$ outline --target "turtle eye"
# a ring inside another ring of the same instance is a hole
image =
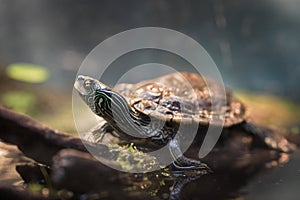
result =
[[[86,88],[90,88],[91,86],[91,82],[88,80],[84,82],[84,87]]]

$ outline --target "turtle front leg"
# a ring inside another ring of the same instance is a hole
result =
[[[97,143],[102,142],[103,138],[104,138],[105,134],[110,133],[114,130],[113,129],[106,121],[103,121],[103,122],[99,124],[94,127],[89,131],[85,134],[84,139],[87,139],[85,140],[93,142]]]
[[[173,165],[176,168],[180,170],[190,170],[188,169],[207,170],[205,171],[210,172],[212,171],[206,164],[199,161],[188,158],[184,156],[180,148],[180,144],[178,140],[178,138],[174,137],[169,143],[169,149],[173,158],[174,158]]]

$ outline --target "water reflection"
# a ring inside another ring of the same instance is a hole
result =
[[[166,170],[145,174],[137,174],[133,175],[129,174],[125,174],[121,175],[122,178],[127,177],[125,182],[130,183],[131,186],[125,189],[133,193],[146,193],[149,197],[161,199],[231,199],[245,196],[247,193],[242,190],[255,176],[265,174],[271,170],[270,168],[275,168],[282,165],[288,161],[289,155],[285,154],[276,155],[277,159],[270,159],[270,152],[261,150],[247,156],[249,160],[254,160],[259,159],[259,162],[254,162],[246,167],[221,169],[215,169],[214,173],[208,174],[194,171],[184,172],[173,171],[171,168]],[[130,193],[127,198],[132,199]],[[234,162],[232,166],[236,166]],[[235,158],[238,160],[241,158]]]

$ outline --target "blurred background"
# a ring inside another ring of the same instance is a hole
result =
[[[300,67],[300,0],[255,0],[251,1],[241,0],[183,0],[171,0],[118,1],[106,0],[98,1],[94,0],[86,1],[58,0],[46,1],[32,0],[28,1],[6,0],[0,0],[0,102],[5,105],[15,110],[29,115],[55,128],[72,133],[75,132],[72,116],[72,110],[71,106],[73,85],[77,71],[87,54],[97,45],[111,36],[123,31],[133,28],[151,26],[167,28],[182,32],[199,42],[207,51],[214,60],[220,71],[226,85],[239,92],[241,98],[250,104],[249,108],[259,116],[263,116],[253,119],[262,124],[267,123],[293,127],[293,131],[298,133],[300,91],[299,87]],[[138,65],[150,60],[158,54],[151,52],[146,53],[143,58],[129,55],[126,62],[116,61],[116,70],[126,63],[130,65],[137,64],[134,59],[139,59]],[[287,186],[290,190],[295,182],[290,182]],[[261,185],[254,185],[260,192]],[[295,169],[299,177],[299,168]],[[274,191],[268,194],[274,195]]]
[[[43,2],[34,0],[24,2],[18,1],[0,0],[0,21],[1,25],[0,34],[0,59],[3,67],[15,62],[23,62],[41,65],[46,67],[50,72],[49,86],[55,86],[62,82],[66,89],[70,89],[74,80],[74,75],[85,57],[95,46],[105,39],[122,31],[133,28],[147,26],[155,26],[173,29],[188,35],[202,44],[215,61],[224,78],[225,82],[234,87],[257,90],[281,95],[296,100],[300,100],[300,91],[297,84],[300,71],[300,59],[298,55],[300,44],[299,32],[300,26],[299,1],[295,0],[235,1],[210,0],[192,1],[150,1],[92,1],[88,2],[81,0],[75,2],[68,0]]]
[[[47,85],[52,86],[63,84],[67,90],[71,88],[74,80],[74,75],[85,57],[95,46],[105,39],[122,31],[133,28],[147,26],[155,26],[173,29],[188,35],[201,43],[215,61],[224,78],[225,82],[233,87],[256,90],[276,94],[296,100],[300,100],[300,91],[298,87],[298,78],[300,74],[300,59],[298,55],[300,50],[300,16],[299,12],[300,2],[295,0],[233,1],[214,0],[188,1],[154,1],[150,0],[142,1],[85,1],[81,0],[74,2],[70,0],[50,1],[44,2],[33,0],[24,2],[20,1],[0,0],[0,15],[0,60],[3,67],[15,62],[23,62],[36,64],[44,66],[49,70],[50,76]]]

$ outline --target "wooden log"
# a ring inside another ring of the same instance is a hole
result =
[[[20,150],[28,157],[33,159],[38,162],[48,165],[51,165],[52,161],[52,157],[61,150],[67,148],[75,149],[83,152],[87,152],[87,150],[79,137],[76,137],[65,134],[56,130],[51,129],[44,125],[35,121],[30,118],[26,116],[15,113],[4,107],[0,105],[0,138],[5,142],[17,145]],[[99,152],[109,152],[107,146],[99,144],[96,146],[93,144],[85,141],[85,145],[87,145],[93,148],[97,148]]]
[[[104,165],[100,162],[96,160],[89,154],[71,149],[63,149],[54,157],[53,161],[51,177],[51,181],[54,187],[58,189],[67,189],[72,191],[76,193],[82,193],[90,191],[97,191],[105,189],[114,188],[118,192],[120,184],[117,178],[119,173],[118,171]]]
[[[45,197],[40,195],[34,194],[20,187],[14,186],[9,186],[1,184],[0,185],[0,195],[1,199],[10,200],[15,200],[19,199],[26,200],[52,200],[56,198]],[[57,197],[56,199],[58,199]]]
[[[42,167],[44,169],[44,173],[46,173],[50,174],[51,171],[49,167],[40,165],[35,163],[30,163],[26,164],[16,165],[16,170],[21,177],[24,181],[26,183],[32,183],[32,182],[44,185],[46,184],[45,177],[43,176],[45,176],[42,171]]]
[[[31,158],[41,163],[48,164],[50,165],[52,157],[61,149],[66,148],[72,148],[80,150],[85,152],[85,148],[79,138],[71,137],[57,131],[53,130],[49,128],[44,125],[34,121],[28,117],[14,113],[8,109],[1,106],[0,109],[0,138],[6,142],[17,145],[20,150],[26,155]]]
[[[77,194],[92,194],[97,195],[99,199],[103,198],[119,200],[120,199],[132,199],[139,200],[154,199],[148,193],[142,190],[137,190],[129,192],[123,189],[132,185],[129,180],[134,179],[134,174],[121,172],[113,169],[101,163],[97,160],[93,158],[90,154],[71,149],[63,149],[54,157],[53,162],[51,174],[51,182],[54,188],[59,189],[66,189],[71,191]]]

